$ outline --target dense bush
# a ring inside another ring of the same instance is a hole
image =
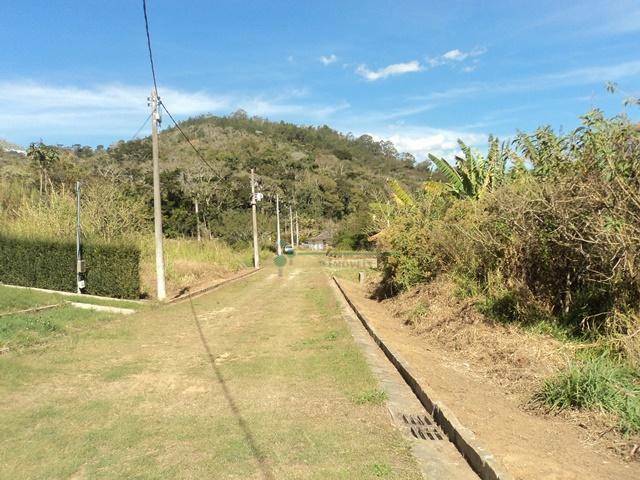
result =
[[[385,265],[385,284],[388,291],[403,290],[445,271],[475,281],[488,296],[493,296],[501,317],[510,315],[516,320],[525,320],[526,312],[543,311],[581,332],[631,333],[637,326],[637,313],[640,309],[640,169],[640,132],[624,118],[606,120],[596,111],[584,117],[583,126],[567,136],[558,136],[545,127],[531,136],[520,134],[512,149],[505,149],[501,155],[508,155],[513,166],[502,181],[483,191],[471,189],[473,196],[428,188],[410,204],[401,201],[387,227],[380,235],[379,247],[387,251]],[[458,159],[458,169],[462,172],[469,169],[465,159]],[[489,164],[474,157],[474,167]]]
[[[541,128],[532,135],[519,134],[512,146],[499,146],[493,139],[486,158],[465,148],[454,164],[432,157],[433,162],[448,182],[442,187],[429,183],[415,199],[391,183],[392,197],[386,205],[375,205],[373,219],[381,230],[375,235],[385,275],[379,293],[389,295],[444,274],[457,281],[460,292],[473,297],[478,310],[494,321],[547,326],[567,339],[584,341],[584,352],[567,369],[548,379],[535,395],[537,401],[555,409],[586,408],[609,412],[619,418],[618,430],[625,434],[640,433],[640,401],[638,387],[640,360],[640,131],[625,118],[604,119],[600,112],[592,112],[583,118],[583,126],[568,135],[558,136],[548,128]]]
[[[74,242],[0,236],[0,282],[8,284],[73,292],[76,290],[76,248]],[[123,298],[138,298],[140,294],[140,280],[139,273],[140,251],[137,247],[120,244],[108,244],[92,242],[84,247],[84,257],[86,265],[86,293],[91,294]]]

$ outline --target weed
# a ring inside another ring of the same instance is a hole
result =
[[[325,340],[327,340],[331,341],[336,340],[339,336],[339,332],[335,331],[332,331],[325,335]]]
[[[386,401],[388,397],[385,391],[377,389],[368,390],[357,395],[355,399],[355,403],[359,405],[371,404],[372,405],[382,405]]]
[[[373,474],[377,477],[385,477],[391,474],[392,473],[392,469],[387,464],[383,463],[376,463],[372,465],[372,470]]]
[[[637,371],[611,359],[606,353],[586,358],[583,361],[571,364],[567,369],[556,376],[546,381],[541,390],[535,395],[534,400],[548,406],[554,410],[560,410],[574,408],[584,408],[604,411],[616,415],[619,419],[619,427],[622,433],[640,433],[640,377]]]

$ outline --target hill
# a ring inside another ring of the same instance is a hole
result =
[[[396,178],[410,189],[422,182],[429,174],[425,166],[416,166],[412,155],[398,153],[391,142],[377,141],[367,135],[356,137],[338,132],[326,126],[310,127],[249,117],[242,110],[229,116],[202,116],[184,121],[179,125],[203,156],[204,162],[176,128],[167,128],[160,133],[160,155],[165,231],[169,236],[194,235],[196,231],[195,203],[199,205],[200,221],[205,230],[232,243],[249,241],[247,212],[250,196],[249,171],[254,168],[265,200],[260,205],[262,229],[268,234],[272,231],[275,195],[279,193],[286,211],[291,204],[300,215],[302,235],[307,235],[346,222],[367,211],[369,203],[383,196],[388,178]],[[75,180],[113,182],[130,195],[143,195],[151,203],[151,143],[148,137],[143,139],[117,142],[109,147],[81,147],[58,148],[59,159],[48,174],[54,183],[72,185]],[[5,159],[0,166],[0,175],[7,177],[24,176],[27,163]]]
[[[18,154],[24,154],[26,153],[24,148],[23,147],[0,138],[0,151],[17,153]]]

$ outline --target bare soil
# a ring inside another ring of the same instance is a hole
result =
[[[445,282],[428,285],[391,300],[380,302],[370,299],[367,291],[353,282],[342,282],[352,300],[368,317],[384,340],[406,360],[418,374],[421,383],[436,399],[449,407],[464,425],[474,431],[479,442],[501,461],[508,472],[518,479],[640,479],[640,462],[626,460],[619,454],[629,444],[609,428],[612,419],[594,414],[578,413],[554,416],[532,408],[530,402],[531,394],[543,379],[565,365],[573,347],[545,335],[530,333],[514,327],[487,323],[469,301],[454,299],[452,285]]]

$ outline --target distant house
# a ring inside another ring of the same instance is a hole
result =
[[[327,231],[323,231],[318,235],[314,237],[310,238],[305,242],[305,246],[310,249],[318,251],[325,250],[331,243],[333,235]]]

